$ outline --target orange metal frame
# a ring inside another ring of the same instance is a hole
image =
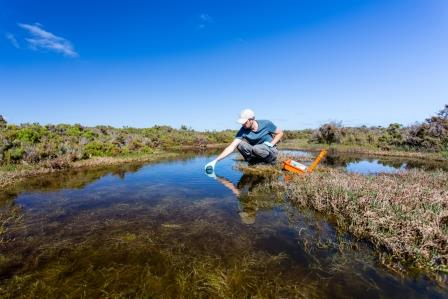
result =
[[[319,154],[310,166],[306,167],[305,171],[297,167],[293,166],[294,162],[293,160],[289,159],[283,162],[283,169],[293,172],[301,174],[311,173],[325,156],[327,152],[325,149],[321,150]]]

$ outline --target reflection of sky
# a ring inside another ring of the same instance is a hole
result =
[[[367,174],[388,173],[395,173],[399,171],[405,170],[406,164],[402,164],[399,168],[384,165],[378,162],[378,160],[368,161],[369,160],[365,160],[357,162],[352,162],[347,164],[346,168],[348,172],[363,174]]]
[[[217,156],[198,156],[191,159],[149,164],[141,168],[136,172],[126,172],[123,178],[109,174],[89,184],[81,189],[64,189],[47,192],[25,192],[17,197],[16,203],[25,207],[25,219],[29,228],[29,233],[39,239],[40,234],[53,235],[57,239],[76,237],[84,238],[86,234],[93,235],[113,222],[116,230],[129,231],[134,223],[141,229],[154,230],[165,224],[175,224],[183,228],[182,233],[202,237],[202,242],[216,242],[212,239],[207,240],[207,231],[218,237],[225,243],[233,242],[234,233],[247,238],[246,244],[254,246],[252,250],[261,250],[273,255],[286,254],[288,262],[284,264],[286,270],[291,271],[295,277],[304,277],[302,272],[315,273],[314,262],[325,269],[342,267],[337,280],[328,283],[334,287],[351,285],[346,290],[347,297],[359,297],[367,287],[365,281],[374,281],[379,287],[381,295],[385,290],[394,296],[413,297],[414,292],[419,292],[414,281],[403,282],[385,272],[373,263],[369,250],[344,251],[344,258],[340,260],[339,251],[332,248],[338,242],[336,232],[332,224],[318,218],[311,211],[309,215],[288,204],[269,203],[270,194],[266,194],[267,198],[257,207],[257,197],[253,195],[244,197],[256,213],[256,217],[249,225],[241,216],[240,202],[231,191],[216,180],[207,176],[203,166]],[[239,154],[234,154],[216,164],[216,174],[226,178],[236,186],[242,174],[234,168],[235,158],[239,158]],[[362,161],[357,163],[350,163],[348,167],[380,172],[395,169],[375,162]],[[321,248],[308,257],[305,250],[316,243],[328,244],[328,249]],[[204,236],[194,230],[199,220],[207,223],[204,229]],[[373,297],[378,298],[376,290]]]
[[[399,171],[406,170],[407,163],[402,163],[400,167],[395,167],[381,164],[381,162],[377,159],[373,160],[366,159],[355,162],[350,162],[345,166],[347,171],[352,173],[367,174],[390,173],[395,173]],[[317,155],[311,152],[296,150],[283,150],[280,152],[289,157],[296,158],[300,162],[306,165],[310,164],[312,162],[304,161],[300,161],[300,157],[314,157]]]
[[[96,181],[92,182],[82,189],[64,189],[52,192],[38,193],[23,193],[17,198],[16,202],[27,207],[39,209],[45,206],[49,208],[52,202],[56,202],[67,198],[73,205],[73,201],[83,202],[87,205],[94,205],[94,202],[119,202],[137,200],[153,200],[169,195],[182,200],[193,200],[203,198],[216,198],[224,196],[232,196],[232,192],[217,181],[207,176],[204,170],[204,165],[216,157],[199,156],[188,160],[179,160],[146,165],[138,171],[133,173],[127,172],[123,179],[115,175],[109,174]],[[235,159],[238,155],[234,154],[219,162],[216,167],[216,174],[226,178],[236,185],[243,174],[234,168]]]

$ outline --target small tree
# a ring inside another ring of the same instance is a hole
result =
[[[0,128],[5,128],[7,124],[7,121],[2,117],[4,116],[0,115]]]
[[[396,146],[398,146],[402,145],[403,139],[403,137],[401,131],[402,125],[397,123],[392,123],[394,124],[390,124],[386,131],[389,136],[388,140],[389,144]]]
[[[341,130],[338,124],[332,123],[328,123],[323,125],[317,130],[312,138],[314,140],[320,143],[325,143],[330,145],[333,143],[340,143],[341,139]]]
[[[433,151],[447,150],[448,146],[448,105],[445,105],[444,109],[440,110],[437,115],[426,119],[424,123],[418,125],[414,125],[409,131],[409,134],[406,139],[406,144],[411,147]]]
[[[443,109],[438,112],[438,116],[443,119],[448,120],[448,104],[446,104],[444,108],[445,109]]]

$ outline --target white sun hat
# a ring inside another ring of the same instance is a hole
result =
[[[238,123],[243,124],[249,119],[251,119],[255,117],[253,110],[249,109],[245,109],[240,112],[240,115],[237,121]]]

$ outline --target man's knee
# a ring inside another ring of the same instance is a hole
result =
[[[249,144],[245,142],[241,142],[237,147],[238,150],[244,157],[246,159],[250,158],[252,155],[252,146]]]
[[[251,151],[251,146],[245,142],[242,142],[238,144],[237,149],[241,152],[246,152]]]
[[[253,147],[253,153],[257,156],[262,158],[266,158],[269,154],[269,152],[267,148],[266,149],[266,145],[262,144],[258,144]]]

